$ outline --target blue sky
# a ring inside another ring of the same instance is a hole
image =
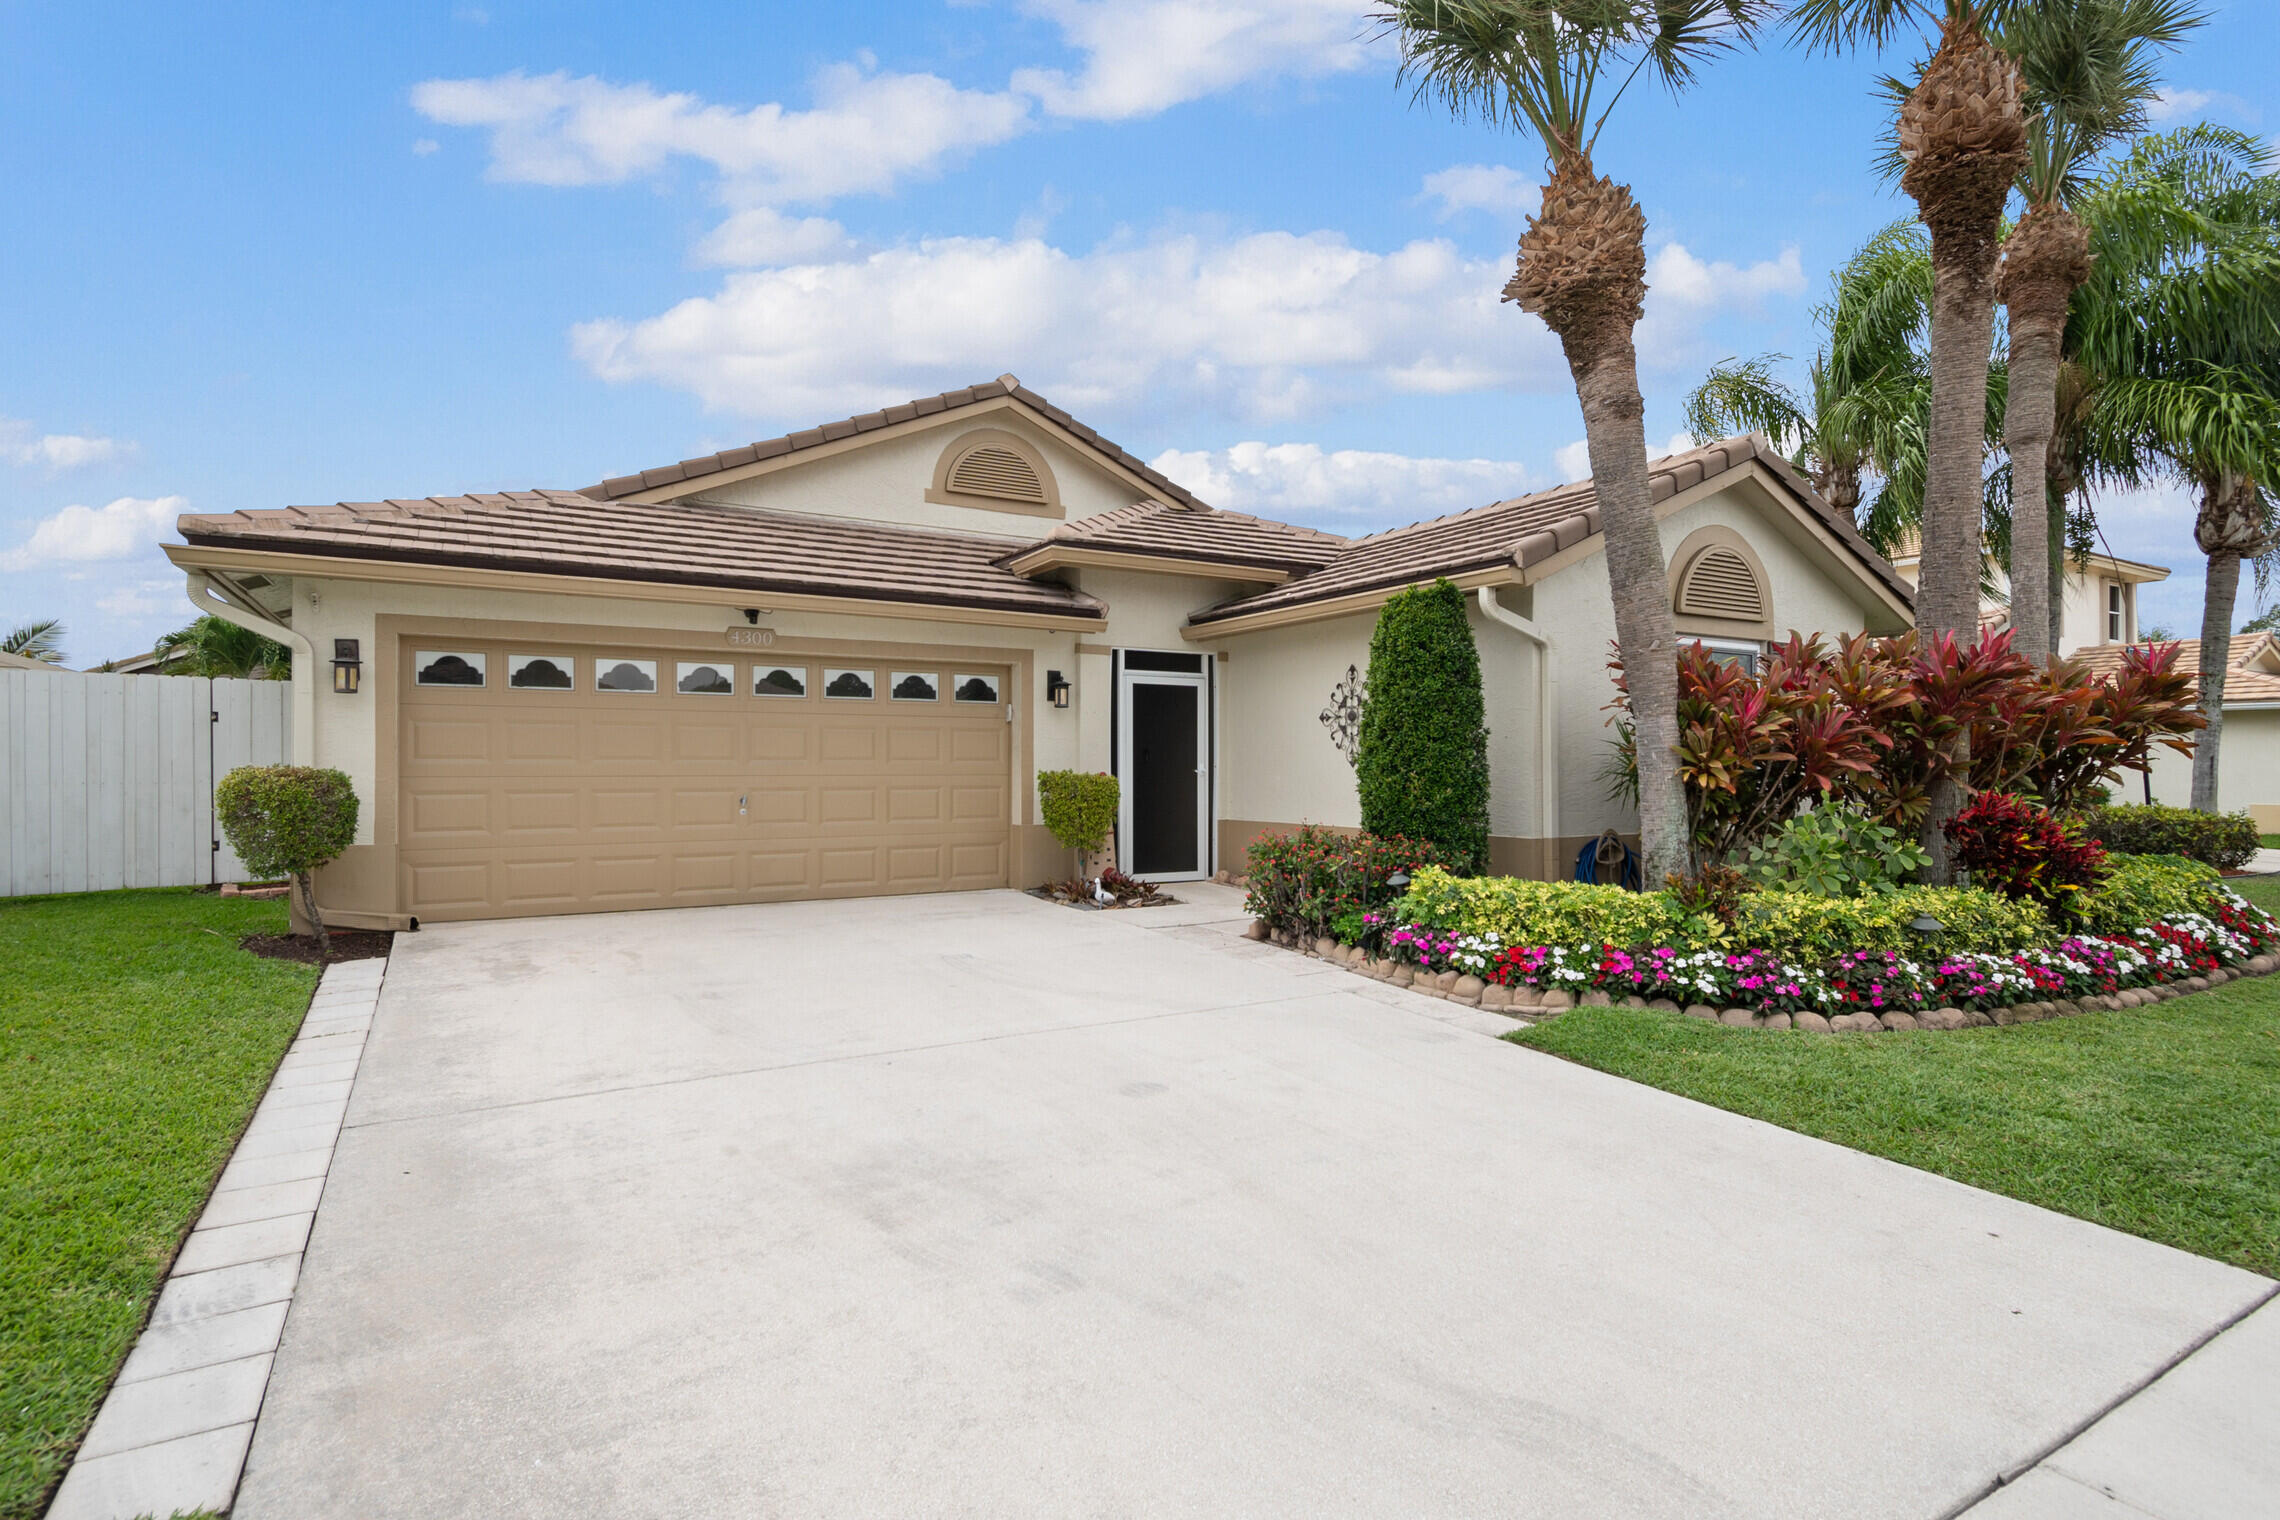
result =
[[[74,664],[136,652],[189,614],[158,545],[176,513],[542,485],[569,487],[1010,371],[1220,504],[1355,531],[1449,511],[1571,476],[1582,429],[1558,350],[1537,322],[1494,300],[1541,165],[1524,140],[1411,104],[1358,8],[1296,0],[1069,0],[842,7],[485,4],[231,7],[0,4],[0,162],[16,213],[0,251],[0,622],[62,615]],[[1906,205],[1870,174],[1874,73],[1908,58],[1807,58],[1779,46],[1722,60],[1681,100],[1643,89],[1624,99],[1597,155],[1648,210],[1651,295],[1639,340],[1652,446],[1677,432],[1682,394],[1723,354],[1812,350],[1811,308],[1833,263]],[[2165,120],[2280,127],[2269,77],[2280,34],[2270,8],[2234,0],[2172,64]],[[2199,618],[2189,501],[2160,491],[2105,507],[2114,551],[2174,566],[2143,614],[2191,633]]]

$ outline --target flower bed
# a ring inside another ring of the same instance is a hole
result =
[[[1661,1006],[1756,1027],[1858,1030],[2008,1024],[2090,1009],[2132,1006],[2280,967],[2280,923],[2216,883],[2204,867],[2178,869],[2148,860],[2122,901],[2161,900],[2167,909],[2130,928],[2092,927],[2067,936],[2050,931],[2033,944],[2001,943],[1985,948],[1854,948],[1830,955],[1735,942],[1621,946],[1603,942],[1536,943],[1492,925],[1460,929],[1415,922],[1400,912],[1437,901],[1427,872],[1419,873],[1429,892],[1392,904],[1393,915],[1367,914],[1363,935],[1377,950],[1260,927],[1257,932],[1417,990],[1523,1014],[1554,1012],[1583,1003]],[[2004,920],[1995,926],[2000,941],[2017,927]],[[1730,940],[1750,928],[1746,918],[1725,936]]]

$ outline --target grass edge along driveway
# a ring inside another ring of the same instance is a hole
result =
[[[2149,1007],[2004,1027],[1852,1036],[1735,1029],[1656,1010],[1584,1008],[1506,1036],[1519,1044],[1751,1117],[2271,1276],[2280,1278],[2280,976],[2249,979]],[[2267,911],[2280,912],[2280,878],[2229,883]]]
[[[0,900],[0,1416],[0,1520],[29,1520],[45,1505],[146,1318],[151,1298],[297,1029],[318,974],[312,967],[257,958],[237,948],[240,935],[285,931],[285,905],[169,889]]]

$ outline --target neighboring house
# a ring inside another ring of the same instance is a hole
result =
[[[2063,655],[2105,646],[2125,646],[2138,640],[2138,586],[2165,580],[2171,572],[2166,568],[2096,553],[2079,562],[2069,558],[2062,598],[2059,651]],[[1986,568],[1995,594],[1982,596],[1981,625],[1989,631],[2009,625],[2008,576],[1990,555]],[[1911,543],[1893,557],[1892,564],[1912,588],[1919,582],[1920,555]]]
[[[1396,590],[1447,575],[1471,596],[1492,728],[1492,857],[1498,870],[1564,876],[1582,837],[1636,820],[1606,795],[1612,615],[1596,507],[1586,482],[1355,540],[1213,508],[1007,376],[985,384],[587,488],[184,516],[174,558],[200,606],[294,644],[295,754],[349,772],[364,803],[357,844],[319,879],[329,917],[356,924],[1031,884],[1070,866],[1038,819],[1033,776],[1042,767],[1113,771],[1124,781],[1119,856],[1128,870],[1175,881],[1239,865],[1252,837],[1306,821],[1357,824],[1349,720],[1377,609]],[[1745,437],[1659,461],[1652,470],[1680,629],[1744,660],[1786,630],[1897,632],[1910,622],[1909,587],[1762,439]]]
[[[161,669],[174,652],[167,648],[160,648],[132,656],[107,662],[103,665],[91,668],[89,673],[140,674],[164,673]]]
[[[76,673],[61,665],[0,650],[0,669],[16,669],[55,673]]]
[[[2232,636],[2224,695],[2224,723],[2219,748],[2218,805],[2225,810],[2249,810],[2263,833],[2280,833],[2280,634],[2252,633]],[[2191,798],[2191,759],[2160,747],[2149,778],[2152,801],[2187,807]],[[2117,644],[2079,651],[2078,657],[2093,671],[2109,673],[2119,668],[2126,645]],[[2200,640],[2179,640],[2178,668],[2190,673],[2198,673]],[[2145,801],[2144,781],[2126,775],[2119,784],[2116,801]]]

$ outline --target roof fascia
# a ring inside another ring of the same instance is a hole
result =
[[[1401,591],[1441,579],[1449,579],[1461,590],[1470,591],[1479,587],[1524,584],[1516,567],[1503,563],[1450,576],[1434,575],[1357,591],[1339,596],[1289,605],[1197,623],[1191,620],[1183,626],[1182,637],[1189,641],[1209,641],[1219,637],[1328,620],[1359,612],[1375,610]]]
[[[1158,489],[1097,447],[1075,435],[1015,396],[1002,395],[981,399],[803,448],[790,450],[766,459],[607,499],[638,504],[659,504],[685,499],[791,467],[820,461],[862,448],[961,422],[971,422],[1001,411],[1016,411],[1022,419],[1136,490],[1142,499],[1159,499]]]
[[[1088,546],[1047,543],[1025,550],[1003,561],[1007,568],[1024,577],[1063,567],[1094,567],[1144,571],[1240,581],[1272,587],[1286,583],[1294,577],[1290,570],[1219,560],[1189,559],[1176,556]]]
[[[763,598],[771,609],[855,614],[941,622],[1086,631],[1102,628],[1106,614],[1034,612],[943,603],[797,593],[759,588],[630,580],[428,564],[411,561],[339,557],[208,546],[161,545],[168,558],[180,569],[231,572],[255,571],[368,582],[424,585],[740,608]]]

